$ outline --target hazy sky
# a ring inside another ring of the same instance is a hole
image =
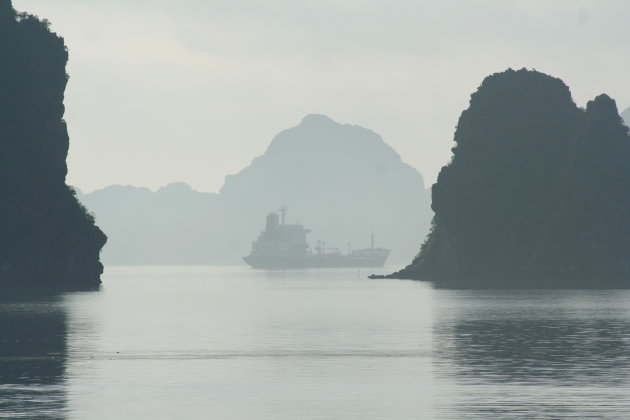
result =
[[[434,182],[440,167],[448,161],[456,120],[485,76],[509,68],[530,67],[564,79],[579,106],[603,91],[616,99],[620,110],[630,105],[629,0],[480,1],[332,0],[307,1],[253,0],[14,0],[14,6],[51,20],[53,29],[65,38],[71,55],[68,70],[71,77],[66,94],[66,113],[71,139],[68,182],[87,192],[115,183],[154,187],[182,180],[203,191],[218,191],[226,175],[239,171],[264,151],[276,132],[297,125],[307,113],[322,113],[342,123],[356,124],[372,129],[423,174],[428,185]]]

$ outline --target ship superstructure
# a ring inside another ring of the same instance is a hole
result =
[[[244,261],[254,268],[273,269],[298,268],[353,267],[382,267],[390,253],[390,249],[375,248],[373,235],[371,248],[361,249],[352,251],[349,244],[348,254],[342,254],[338,248],[330,247],[319,240],[314,251],[307,244],[307,235],[311,231],[300,224],[285,224],[286,208],[280,209],[281,217],[275,212],[269,213],[267,216],[265,229],[253,243],[250,255],[244,257]]]

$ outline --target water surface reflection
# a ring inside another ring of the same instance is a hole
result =
[[[21,296],[0,299],[0,417],[13,419],[26,418],[64,418],[67,404],[67,395],[64,384],[64,379],[67,356],[66,334],[67,330],[67,316],[60,296],[46,297]]]
[[[432,289],[427,283],[366,279],[353,270],[262,273],[250,270],[203,267],[109,268],[104,288],[99,293],[71,293],[56,297],[0,300],[0,418],[66,418],[76,419],[147,418],[157,419],[188,418],[303,420],[339,419],[435,419],[628,418],[630,403],[630,291],[472,291]]]
[[[438,298],[433,335],[436,376],[443,385],[442,409],[453,417],[486,418],[493,414],[503,418],[623,418],[630,410],[627,397],[630,393],[630,314],[627,306],[630,296],[629,291],[441,291]]]

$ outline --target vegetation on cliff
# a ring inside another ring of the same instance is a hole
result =
[[[29,14],[17,14],[9,0],[0,0],[0,55],[2,59],[0,67],[0,188],[2,192],[0,203],[0,286],[35,285],[78,288],[98,286],[103,268],[99,260],[99,253],[107,238],[95,224],[93,219],[78,202],[72,189],[66,185],[66,159],[69,143],[64,114],[63,98],[68,77],[65,70],[68,55],[63,39],[49,30],[47,22]]]
[[[630,139],[613,100],[605,95],[598,96],[582,110],[576,106],[567,87],[561,80],[536,71],[510,70],[487,77],[471,98],[469,107],[461,114],[455,134],[452,160],[441,171],[432,191],[434,216],[432,228],[419,254],[410,265],[392,276],[433,280],[439,283],[472,285],[481,282],[512,286],[539,284],[599,285],[604,281],[630,282]]]

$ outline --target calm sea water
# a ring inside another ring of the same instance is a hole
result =
[[[243,268],[190,267],[109,267],[103,277],[104,287],[98,292],[64,294],[52,297],[25,297],[0,300],[0,418],[146,419],[433,419],[630,418],[630,291],[468,291],[438,290],[423,282],[365,279],[366,273],[351,269],[273,272],[256,271]]]

